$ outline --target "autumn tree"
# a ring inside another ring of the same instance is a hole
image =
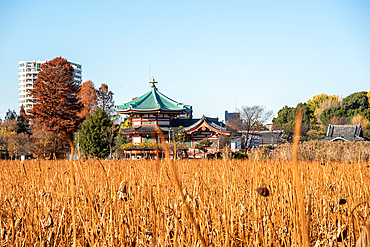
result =
[[[308,107],[313,111],[316,116],[317,112],[317,111],[322,103],[329,100],[332,101],[339,101],[339,96],[337,95],[333,95],[322,94],[314,96],[311,100],[310,98],[307,102]]]
[[[27,121],[27,117],[26,112],[23,105],[21,105],[20,111],[18,117],[17,116],[17,121],[21,121],[25,122]]]
[[[8,149],[9,153],[13,156],[20,155],[26,155],[30,153],[33,149],[33,137],[26,133],[19,133],[21,134],[13,135],[8,141]]]
[[[360,124],[361,128],[363,129],[368,125],[370,124],[370,121],[359,114],[358,114],[352,118],[351,123],[351,124],[355,125]]]
[[[0,149],[4,150],[8,150],[8,146],[9,140],[16,136],[19,129],[19,127],[17,121],[13,119],[5,119],[0,125]]]
[[[31,126],[31,130],[34,143],[34,148],[33,153],[40,158],[52,159],[53,158],[63,158],[68,151],[69,144],[65,138],[63,137],[61,133],[57,133],[53,131],[48,130],[43,123],[38,123]]]
[[[112,91],[109,91],[108,86],[107,84],[102,84],[100,88],[98,90],[97,94],[98,108],[102,109],[104,111],[109,115],[115,115],[115,110],[114,106],[113,93]]]
[[[66,59],[58,57],[41,65],[41,70],[38,74],[38,77],[33,86],[35,88],[30,91],[34,98],[34,103],[33,108],[30,112],[30,117],[33,122],[42,122],[47,129],[57,134],[61,134],[68,142],[71,150],[71,155],[73,152],[73,133],[77,131],[82,119],[79,117],[82,106],[78,101],[77,95],[80,89],[80,83],[74,80],[74,69]]]
[[[330,120],[330,124],[335,125],[344,125],[348,122],[348,118],[346,117],[339,117],[335,116]]]
[[[129,116],[124,120],[125,121],[121,123],[121,127],[122,129],[131,127],[132,125],[132,118],[133,117]]]
[[[80,113],[80,117],[85,118],[87,114],[91,114],[96,108],[98,105],[98,94],[97,96],[98,91],[95,87],[93,82],[89,80],[82,84],[80,90],[77,95],[78,98],[83,107]]]

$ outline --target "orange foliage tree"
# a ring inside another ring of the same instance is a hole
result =
[[[89,80],[81,84],[81,88],[77,95],[78,98],[83,107],[80,113],[80,117],[85,118],[87,114],[92,114],[92,113],[96,108],[98,104],[97,98],[98,98],[97,94],[98,92],[95,87],[93,82]]]
[[[358,114],[352,118],[351,123],[354,125],[360,124],[361,128],[363,129],[368,125],[370,124],[370,121],[359,114]]]
[[[80,117],[80,113],[82,106],[78,99],[77,95],[80,89],[80,83],[75,81],[74,80],[74,70],[70,64],[65,58],[58,57],[41,65],[41,70],[38,74],[38,77],[33,86],[34,90],[30,90],[34,98],[34,103],[33,108],[30,112],[30,118],[33,123],[42,122],[47,129],[63,136],[68,142],[70,146],[71,154],[73,153],[73,135],[79,128],[82,118]]]
[[[98,108],[102,109],[104,111],[108,114],[110,115],[114,115],[115,113],[114,103],[113,96],[113,92],[111,91],[109,91],[108,86],[107,84],[102,84],[97,93],[98,97]]]

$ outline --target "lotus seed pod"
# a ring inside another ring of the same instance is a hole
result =
[[[258,187],[256,190],[258,193],[259,194],[262,196],[267,197],[269,196],[269,190],[265,187]]]
[[[342,198],[340,198],[339,201],[339,205],[342,205],[346,203],[346,199]]]

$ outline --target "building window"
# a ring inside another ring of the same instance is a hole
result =
[[[142,125],[155,125],[156,123],[156,121],[142,121]]]
[[[137,137],[132,137],[132,142],[135,143],[140,143],[141,141],[141,140],[140,136],[135,136]]]
[[[143,135],[142,140],[142,142],[145,143],[155,143],[155,139],[154,139],[150,137],[144,137]]]
[[[218,147],[218,140],[212,140],[212,142],[210,146],[211,147]]]
[[[170,123],[167,119],[167,121],[163,120],[158,120],[158,125],[162,126],[161,125],[167,126],[171,124]]]

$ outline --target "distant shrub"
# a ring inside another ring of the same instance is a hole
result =
[[[370,142],[365,141],[355,142],[334,142],[315,140],[303,142],[299,145],[298,153],[301,160],[316,161],[328,160],[329,161],[352,162],[357,162],[359,161],[366,162],[370,161]],[[290,143],[282,144],[282,145],[275,149],[273,155],[281,159],[285,159],[290,160],[292,152],[292,144]]]
[[[248,154],[240,152],[235,152],[233,153],[232,154],[232,158],[235,159],[248,159]]]

